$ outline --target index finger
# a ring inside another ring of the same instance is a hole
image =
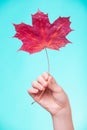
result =
[[[49,73],[48,72],[44,72],[42,75],[43,79],[44,78],[47,82],[49,78]]]

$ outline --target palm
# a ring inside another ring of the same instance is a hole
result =
[[[66,95],[62,89],[58,94],[58,92],[54,92],[48,88],[47,87],[44,91],[40,91],[36,94],[33,95],[33,97],[37,102],[51,113],[53,114],[54,113],[59,110],[63,108],[63,107],[66,103],[66,97],[67,99]],[[56,108],[55,110],[54,112],[54,108]]]

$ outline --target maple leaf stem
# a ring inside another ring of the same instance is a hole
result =
[[[48,53],[47,48],[45,48],[46,55],[47,59],[48,67],[48,73],[50,73],[50,65]],[[44,92],[43,90],[41,94],[39,97],[40,98],[41,98]],[[36,101],[33,101],[31,104],[33,105]]]
[[[45,48],[46,55],[47,59],[48,67],[48,73],[50,73],[50,67],[49,56],[48,55],[47,48]]]

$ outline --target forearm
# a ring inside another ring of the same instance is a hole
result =
[[[59,113],[53,116],[52,115],[53,123],[54,130],[74,130],[72,119],[72,117],[70,109],[63,109],[65,110],[62,109]]]

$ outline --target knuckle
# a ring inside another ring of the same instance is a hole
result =
[[[48,75],[48,74],[49,73],[45,72],[41,75],[45,76]]]
[[[51,76],[49,77],[50,81],[53,81],[53,77]]]
[[[46,87],[47,86],[47,82],[45,82],[43,86]]]
[[[41,77],[43,76],[39,76],[37,79],[37,81],[41,81]]]
[[[32,84],[33,88],[36,84],[36,81],[33,81]]]

